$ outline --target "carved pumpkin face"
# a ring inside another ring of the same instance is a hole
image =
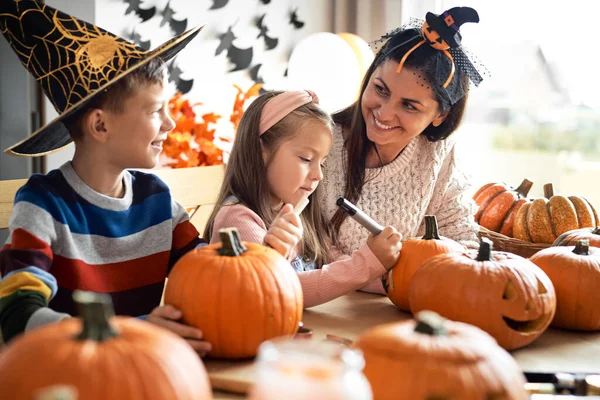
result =
[[[434,257],[422,265],[413,277],[409,291],[409,301],[413,313],[426,309],[432,310],[447,318],[475,325],[492,335],[503,348],[510,350],[525,346],[537,338],[550,325],[556,309],[556,298],[554,288],[548,276],[532,262],[519,256],[503,252],[492,252],[483,243],[480,252],[446,254]]]
[[[435,30],[426,22],[424,22],[422,28],[422,33],[424,37],[428,40],[428,44],[434,48],[438,50],[446,50],[450,48],[450,46],[445,40],[440,37],[439,33]]]

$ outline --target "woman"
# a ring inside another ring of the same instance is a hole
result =
[[[323,182],[325,214],[330,221],[334,240],[345,254],[352,254],[366,239],[369,232],[336,207],[336,198],[343,196],[354,203],[381,224],[394,226],[406,238],[424,235],[424,215],[436,215],[440,234],[473,248],[478,247],[477,238],[478,226],[474,221],[475,206],[465,193],[468,186],[464,176],[456,167],[454,141],[450,136],[458,127],[463,117],[470,79],[477,85],[482,78],[460,47],[458,28],[463,22],[478,22],[476,10],[461,7],[448,10],[440,16],[428,13],[422,29],[414,23],[384,36],[385,42],[366,73],[359,98],[354,104],[334,115],[334,140],[326,165]],[[381,291],[381,285],[378,279],[370,289]]]

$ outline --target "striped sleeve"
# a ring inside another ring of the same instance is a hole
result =
[[[30,317],[41,308],[46,307],[57,291],[57,282],[54,276],[48,272],[53,260],[53,253],[51,249],[51,244],[56,238],[55,222],[49,211],[52,207],[47,195],[27,184],[17,193],[13,210],[9,224],[9,237],[6,243],[0,250],[0,273],[2,277],[0,281],[0,325],[4,340],[9,340],[14,336],[24,331]]]
[[[171,205],[172,210],[173,232],[172,248],[169,263],[169,271],[180,258],[189,251],[201,245],[206,244],[205,240],[201,238],[198,231],[190,221],[188,212],[183,206],[173,199]]]

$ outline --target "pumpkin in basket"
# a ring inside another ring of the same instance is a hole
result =
[[[557,238],[553,244],[553,246],[574,246],[578,241],[583,240],[588,240],[590,246],[596,247],[600,247],[600,226],[593,228],[586,228],[578,229],[566,232],[561,235]]]
[[[221,242],[193,250],[182,257],[175,265],[169,276],[165,293],[165,302],[181,310],[184,322],[202,330],[205,340],[212,344],[212,349],[207,355],[218,358],[237,359],[255,356],[261,342],[280,336],[293,336],[297,331],[302,317],[303,297],[299,279],[288,261],[275,250],[259,244],[240,241],[236,228],[226,228],[219,231]]]
[[[594,227],[600,224],[597,213],[591,203],[581,196],[570,196],[554,195],[553,184],[545,184],[544,189],[544,198],[536,199],[532,202],[524,205],[516,215],[513,232],[515,238],[536,243],[545,243],[552,244],[562,233],[581,228]]]
[[[479,251],[443,254],[431,258],[418,269],[413,277],[409,290],[410,305],[413,313],[423,310],[432,310],[449,319],[468,323],[479,327],[494,337],[502,347],[509,350],[519,348],[533,342],[549,325],[556,310],[556,297],[552,283],[546,274],[528,259],[509,253],[492,251],[492,242],[482,237]]]
[[[113,399],[150,400],[155,399],[200,400],[213,398],[211,389],[206,371],[198,356],[182,338],[167,330],[130,317],[114,317],[110,295],[75,291],[74,296],[82,318],[71,318],[39,328],[20,336],[6,346],[0,354],[0,397],[8,399],[34,399],[49,398],[98,400]]]
[[[555,317],[552,322],[553,326],[570,329],[581,330],[600,330],[600,248],[590,247],[588,240],[579,240],[575,246],[563,247],[551,247],[535,254],[530,260],[542,269],[549,277],[553,283],[556,291],[557,304]]]
[[[517,363],[506,351],[499,347],[492,337],[476,327],[467,324],[445,320],[435,313],[428,311],[423,311],[415,315],[415,320],[378,325],[364,332],[354,345],[362,350],[365,361],[364,374],[370,382],[375,400],[416,399],[481,399],[526,400],[528,397],[524,387],[525,383],[524,377]]]
[[[464,246],[448,238],[443,238],[439,236],[436,217],[428,214],[425,218],[425,233],[423,237],[406,240],[403,244],[399,260],[395,267],[391,269],[383,281],[384,287],[390,300],[399,308],[406,311],[410,311],[408,292],[410,281],[415,272],[423,263],[423,262],[436,255],[449,252],[466,250]]]
[[[490,230],[504,235],[509,237],[513,237],[513,226],[515,217],[520,208],[531,200],[526,198],[533,184],[530,180],[524,179],[518,188],[513,188],[503,183],[489,183],[481,187],[475,194],[473,198],[479,209],[475,215],[475,219],[478,224]]]

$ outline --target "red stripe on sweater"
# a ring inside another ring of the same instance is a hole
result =
[[[192,240],[196,239],[199,235],[199,233],[192,223],[188,219],[178,224],[175,228],[173,234],[172,250],[180,249],[188,245]]]
[[[53,254],[50,245],[33,234],[22,228],[17,228],[12,232],[11,239],[11,243],[3,246],[0,251],[8,249],[21,250],[35,250],[39,251],[52,260]]]
[[[57,278],[58,287],[73,290],[83,290],[104,293],[124,291],[164,281],[166,277],[170,251],[165,251],[156,254],[128,261],[106,264],[94,265],[85,263],[81,260],[71,259],[56,255],[50,271]]]

